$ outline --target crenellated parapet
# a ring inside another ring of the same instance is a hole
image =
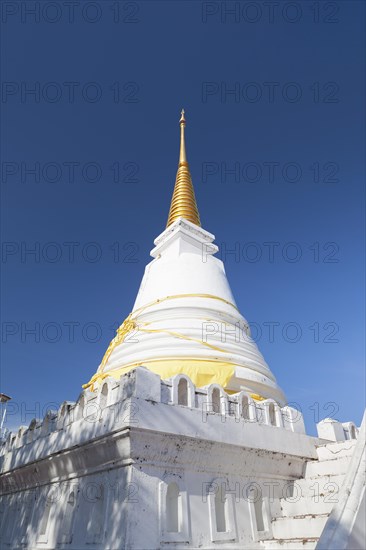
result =
[[[283,428],[298,433],[305,433],[305,428],[302,415],[298,410],[288,406],[281,407],[272,399],[255,400],[248,392],[242,391],[232,394],[227,393],[222,386],[215,384],[211,384],[202,388],[196,388],[188,376],[181,374],[163,383],[170,386],[170,399],[169,403],[176,405],[188,406],[192,408],[198,408],[207,416],[214,414],[215,415],[234,417],[237,421],[257,423],[279,428]]]
[[[290,407],[281,407],[272,399],[258,401],[252,398],[249,393],[243,391],[230,395],[219,384],[212,384],[198,389],[187,375],[181,374],[175,376],[168,380],[163,380],[143,367],[139,367],[117,380],[107,377],[95,393],[84,389],[76,402],[64,401],[57,411],[48,411],[43,419],[32,419],[28,427],[23,425],[14,433],[10,432],[0,451],[1,455],[21,448],[42,439],[69,429],[81,421],[88,427],[94,423],[98,423],[109,414],[113,417],[113,409],[122,404],[132,397],[163,404],[199,410],[207,422],[213,416],[217,416],[234,418],[238,422],[260,424],[288,430],[299,433],[305,433],[304,423],[300,412]]]
[[[139,414],[139,426],[143,420],[148,420],[148,414],[144,412],[142,402],[159,404],[165,419],[169,419],[169,411],[166,407],[174,409],[174,417],[183,421],[189,410],[200,420],[202,432],[208,431],[211,424],[230,422],[231,430],[241,432],[248,425],[268,428],[305,435],[305,427],[301,412],[290,406],[281,407],[273,399],[256,400],[246,391],[230,394],[216,383],[198,389],[187,375],[179,374],[167,380],[163,380],[157,375],[142,367],[138,367],[116,381],[108,376],[95,393],[84,389],[76,402],[64,401],[57,411],[48,411],[43,419],[33,419],[28,426],[21,426],[16,433],[10,433],[0,449],[0,455],[3,466],[5,456],[10,453],[14,455],[15,464],[19,462],[21,456],[27,457],[31,460],[48,453],[60,451],[65,448],[81,444],[89,439],[97,438],[122,427],[136,427],[136,419]],[[319,438],[337,441],[357,438],[357,427],[352,423],[341,423],[327,419],[318,425]],[[169,433],[169,421],[166,420]]]

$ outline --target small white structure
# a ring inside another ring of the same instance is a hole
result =
[[[301,413],[286,405],[286,399],[255,343],[251,340],[249,325],[237,309],[221,261],[214,257],[213,236],[201,228],[185,151],[184,136],[185,120],[182,114],[180,161],[167,228],[157,239],[132,312],[118,330],[99,367],[76,403],[64,402],[57,411],[50,411],[43,420],[33,419],[28,427],[21,427],[0,446],[1,495],[0,518],[1,548],[130,550],[199,548],[256,549],[363,549],[365,497],[365,419],[360,430],[351,422],[342,424],[329,418],[318,424],[318,437],[306,436]]]

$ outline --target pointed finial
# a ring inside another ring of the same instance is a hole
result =
[[[185,116],[185,112],[182,108],[180,122],[181,132],[180,153],[179,161],[179,165],[181,165],[181,163],[187,163],[186,153],[185,146],[185,136],[184,132],[186,124]]]
[[[200,226],[200,220],[193,187],[189,167],[187,160],[185,145],[185,125],[186,127],[185,112],[183,108],[181,112],[180,125],[181,129],[180,150],[178,169],[170,210],[167,225],[167,227],[179,218],[183,218],[199,226]]]

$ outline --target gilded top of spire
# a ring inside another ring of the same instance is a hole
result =
[[[185,130],[186,122],[184,108],[181,112],[180,124],[181,132],[179,161],[174,190],[167,224],[167,227],[179,218],[183,218],[199,226],[201,225],[190,172],[186,154],[185,143]]]

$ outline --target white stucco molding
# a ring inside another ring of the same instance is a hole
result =
[[[167,473],[159,484],[159,509],[160,531],[161,543],[189,543],[191,538],[190,535],[190,529],[188,501],[187,492],[184,481],[180,475],[172,473]],[[177,530],[172,530],[171,526],[168,525],[169,512],[167,508],[169,504],[167,497],[169,487],[171,484],[176,485],[179,492],[176,505],[178,514],[177,523]]]
[[[210,527],[211,541],[216,542],[235,541],[237,538],[237,527],[234,503],[234,494],[228,490],[229,488],[229,483],[227,478],[222,477],[213,479],[207,489],[207,501],[209,509]]]
[[[252,497],[249,489],[248,494],[248,504],[251,524],[253,541],[255,542],[272,538],[271,519],[271,513],[269,499],[267,496],[263,496],[261,488],[256,483],[252,483]],[[261,521],[263,528],[259,525],[259,514],[261,517]]]
[[[234,413],[237,419],[243,419],[248,422],[257,422],[257,417],[256,406],[255,402],[249,394],[243,391],[242,391],[230,397],[232,398],[229,400],[236,405],[234,409]]]
[[[171,390],[171,400],[173,404],[183,404],[191,408],[196,407],[195,390],[196,389],[192,381],[188,376],[183,374],[175,375],[171,380],[172,385]],[[181,403],[183,397],[182,392],[181,384],[185,382],[187,388],[182,391],[186,392],[186,403]]]

